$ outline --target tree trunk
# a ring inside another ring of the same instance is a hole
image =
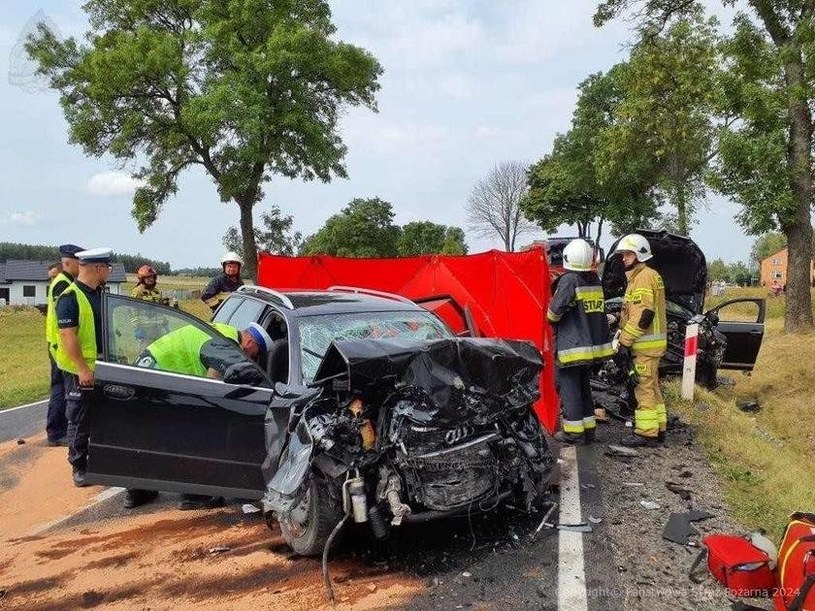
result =
[[[254,235],[253,214],[253,207],[255,202],[250,198],[234,198],[240,209],[240,227],[243,247],[244,259],[243,275],[251,278],[253,282],[257,282],[257,248]]]
[[[688,229],[688,215],[686,191],[684,185],[679,183],[675,191],[675,203],[677,211],[677,231],[680,235],[687,236],[689,232]]]
[[[811,329],[813,325],[812,304],[810,289],[810,268],[812,257],[812,233],[810,208],[812,200],[811,147],[812,143],[812,117],[807,101],[804,97],[805,83],[801,49],[796,49],[793,56],[785,62],[785,75],[788,92],[788,113],[790,120],[790,137],[787,157],[795,206],[794,212],[781,219],[781,225],[788,242],[788,254],[785,331],[796,332]]]

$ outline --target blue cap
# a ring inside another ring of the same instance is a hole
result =
[[[77,253],[86,250],[79,246],[72,244],[64,244],[59,246],[59,254],[61,258],[70,258],[77,259]]]
[[[109,264],[112,256],[112,249],[108,248],[93,248],[95,249],[84,250],[76,253],[76,256],[79,260],[80,264]]]

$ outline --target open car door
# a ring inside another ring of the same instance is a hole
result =
[[[243,353],[235,342],[224,337],[212,326],[183,312],[153,303],[107,294],[102,303],[105,344],[103,359],[97,362],[95,384],[89,406],[90,438],[87,480],[92,483],[155,490],[260,499],[265,489],[261,466],[267,455],[264,431],[264,419],[273,394],[270,383],[261,369]],[[161,363],[154,356],[156,339],[191,327],[209,336],[200,350],[209,369],[206,373],[190,374],[172,370],[178,361]],[[225,373],[226,381],[205,377],[215,371]]]
[[[766,301],[762,298],[741,298],[727,301],[711,309],[707,314],[716,313],[720,319],[716,328],[727,338],[727,344],[720,368],[750,371],[754,368],[764,333],[764,325],[766,310]]]

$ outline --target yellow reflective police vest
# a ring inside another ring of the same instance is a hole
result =
[[[620,341],[623,345],[630,346],[634,353],[657,357],[665,353],[667,346],[666,300],[663,280],[659,273],[643,263],[640,263],[626,273],[628,284],[624,295],[620,323],[621,334]],[[653,310],[655,314],[651,325],[646,329],[641,329],[638,324],[645,309]]]
[[[47,297],[47,304],[45,330],[46,340],[50,349],[53,346],[57,344],[59,333],[55,311],[56,299],[54,292],[55,287],[59,282],[64,281],[70,285],[73,281],[71,277],[67,275],[63,270],[54,277],[49,286]]]
[[[201,361],[200,352],[204,344],[212,338],[209,334],[193,325],[186,325],[159,338],[148,345],[146,349],[156,362],[155,368],[162,371],[205,377],[207,373],[207,369]],[[239,342],[239,331],[234,327],[221,323],[211,323],[219,332],[228,338]]]
[[[97,349],[93,309],[86,295],[75,283],[71,283],[69,287],[60,295],[59,300],[70,293],[75,293],[79,311],[79,321],[77,333],[81,354],[90,369],[95,370],[97,354]],[[52,352],[59,369],[75,374],[79,373],[78,368],[65,352],[63,342],[58,340]]]

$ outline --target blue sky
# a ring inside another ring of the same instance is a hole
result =
[[[602,71],[625,58],[630,24],[620,20],[598,30],[591,25],[594,0],[414,0],[394,3],[369,0],[335,0],[331,3],[339,38],[368,48],[384,66],[378,113],[353,108],[344,115],[340,128],[349,151],[346,161],[349,177],[326,184],[276,179],[266,187],[266,197],[255,214],[274,204],[294,216],[296,228],[308,235],[354,198],[377,196],[393,203],[397,223],[426,220],[468,228],[464,207],[472,187],[498,162],[507,160],[536,161],[550,150],[555,134],[568,129],[576,97],[576,85],[592,72]],[[219,202],[212,182],[201,172],[191,171],[181,179],[179,193],[167,205],[155,225],[140,235],[130,214],[133,185],[124,168],[109,158],[88,158],[67,140],[67,129],[56,94],[32,83],[22,88],[14,74],[25,69],[12,51],[28,20],[40,9],[65,36],[82,34],[86,24],[79,0],[47,0],[38,5],[10,0],[0,21],[0,241],[51,244],[73,242],[87,247],[110,246],[121,252],[140,252],[179,267],[217,264],[223,250],[220,239],[228,226],[237,224],[237,206]],[[746,260],[754,238],[744,235],[734,220],[738,205],[712,196],[692,232],[709,259]],[[467,232],[471,253],[499,247],[499,241],[474,237]],[[520,241],[543,237],[533,232]]]

